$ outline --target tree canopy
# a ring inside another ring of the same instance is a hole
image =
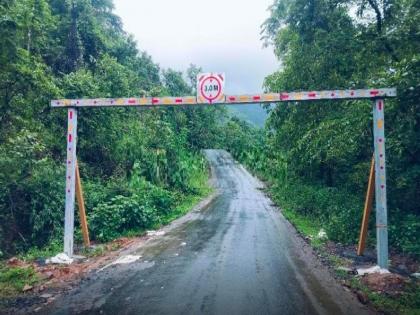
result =
[[[35,246],[43,246],[54,240],[61,240],[64,213],[64,190],[66,114],[62,110],[50,109],[49,100],[60,98],[152,96],[191,94],[195,87],[189,81],[198,68],[193,65],[188,69],[189,79],[182,73],[169,69],[161,69],[146,52],[139,50],[132,36],[123,30],[120,18],[113,13],[112,0],[34,0],[12,1],[7,0],[0,3],[0,226],[0,254],[8,255]],[[80,109],[78,135],[78,158],[85,189],[89,220],[92,224],[92,238],[108,239],[134,227],[141,228],[155,223],[185,195],[200,193],[199,180],[207,171],[203,157],[199,153],[200,147],[213,146],[217,115],[223,115],[223,110],[207,109],[172,109],[166,112],[156,110],[144,111],[125,109]]]
[[[420,236],[419,218],[420,214],[420,132],[418,127],[420,123],[420,62],[420,17],[419,2],[414,0],[364,0],[360,1],[330,0],[276,0],[270,8],[270,16],[263,25],[263,39],[266,45],[272,47],[281,64],[280,69],[267,77],[265,81],[265,90],[272,92],[306,90],[396,87],[399,98],[385,101],[385,113],[389,217],[391,225],[391,245],[411,253],[420,253],[416,241]],[[248,164],[252,165],[277,182],[281,202],[300,212],[322,221],[327,226],[332,237],[342,242],[355,242],[357,234],[370,162],[373,152],[372,127],[372,108],[370,102],[365,101],[325,102],[313,103],[281,103],[271,110],[262,144],[249,150]]]

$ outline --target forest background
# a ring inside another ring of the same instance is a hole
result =
[[[269,116],[264,128],[257,128],[237,118],[232,118],[224,107],[174,108],[164,110],[112,109],[80,110],[78,156],[86,198],[89,223],[93,240],[104,241],[164,223],[176,208],[192,197],[206,195],[207,164],[199,150],[206,148],[225,148],[268,183],[273,196],[284,209],[308,218],[325,228],[330,239],[347,244],[354,244],[357,238],[371,158],[373,152],[371,103],[364,101],[348,101],[337,103],[323,101],[316,103],[283,103],[269,109]],[[154,96],[194,94],[195,76],[201,69],[193,65],[183,73],[159,67],[123,29],[121,20],[114,14],[112,0],[25,0],[19,1],[5,0],[0,3],[0,254],[4,257],[46,246],[61,247],[64,211],[65,138],[66,114],[49,108],[49,101],[56,98]],[[272,47],[281,64],[281,68],[266,78],[264,88],[269,92],[377,87],[397,87],[398,97],[385,103],[390,244],[394,250],[420,257],[420,169],[419,98],[420,6],[416,0],[361,0],[351,1],[329,0],[275,0],[262,30],[264,44]],[[374,243],[374,220],[371,220],[370,239]]]

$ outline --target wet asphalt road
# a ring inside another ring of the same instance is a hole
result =
[[[133,254],[143,255],[140,260],[132,264],[114,266],[93,274],[76,289],[59,298],[41,313],[58,314],[333,314],[370,314],[347,292],[337,285],[316,261],[310,251],[305,252],[304,245],[278,211],[260,189],[262,184],[233,160],[227,152],[219,150],[207,150],[206,154],[212,167],[216,186],[219,193],[205,209],[187,215],[188,219],[172,228],[163,236],[157,237],[136,250]]]

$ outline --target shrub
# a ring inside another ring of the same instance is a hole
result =
[[[42,134],[34,133],[24,130],[0,146],[0,241],[0,246],[6,254],[26,249],[33,245],[42,246],[60,233],[62,224],[64,207],[64,167],[52,159],[46,150]]]
[[[363,206],[361,200],[353,195],[349,194],[345,189],[341,190],[335,188],[304,184],[296,180],[291,182],[287,186],[280,184],[273,186],[273,191],[276,199],[282,207],[288,208],[298,214],[317,219],[320,224],[324,227],[330,239],[344,243],[351,243],[356,241],[359,229]]]
[[[134,165],[131,178],[129,184],[132,193],[136,195],[136,198],[142,202],[147,203],[157,209],[159,214],[166,214],[170,212],[175,203],[175,199],[173,193],[164,188],[154,185],[143,178],[140,174],[140,170],[139,163],[136,162]]]
[[[137,230],[152,226],[154,224],[158,221],[157,209],[153,206],[144,202],[144,200],[140,200],[135,196],[127,197],[119,195],[113,198],[108,202],[102,203],[95,207],[89,217],[89,223],[93,238],[103,241],[109,241],[130,230]]]
[[[159,214],[167,214],[171,212],[174,205],[174,197],[172,193],[160,187],[154,186],[152,186],[152,190],[151,188],[147,193],[146,197],[152,206],[156,208],[157,209]]]
[[[402,217],[395,214],[390,219],[391,222],[389,234],[390,239],[390,243],[400,250],[404,253],[410,254],[417,258],[420,258],[420,245],[419,241],[420,237],[420,222],[418,216],[412,215],[407,215]]]

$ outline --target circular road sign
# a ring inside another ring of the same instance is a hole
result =
[[[221,79],[214,75],[211,74],[202,79],[199,85],[199,93],[201,97],[202,97],[210,103],[214,102],[213,101],[218,99],[222,92],[223,87]]]

